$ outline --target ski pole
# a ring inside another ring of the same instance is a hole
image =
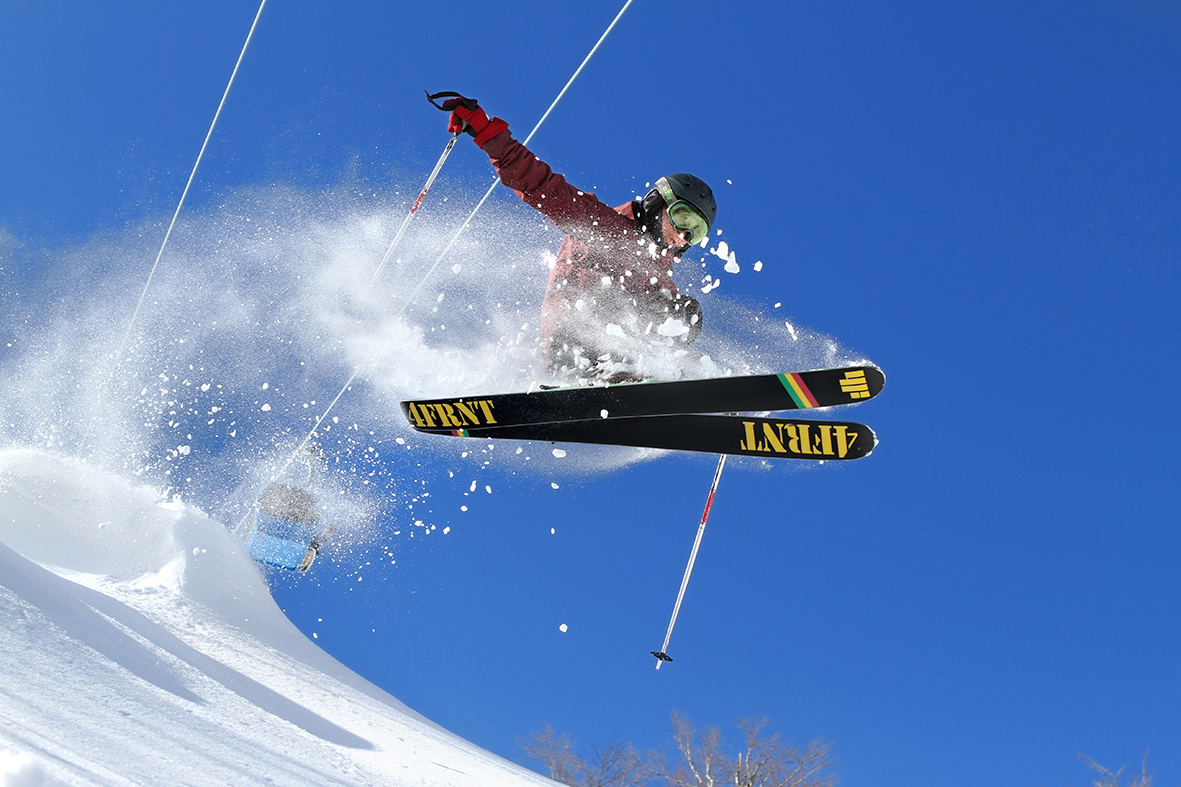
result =
[[[699,527],[673,610],[668,629],[661,649],[650,653],[657,659],[656,668],[658,671],[663,661],[673,661],[667,654],[667,650],[679,611],[691,574],[704,532],[727,456],[722,454],[719,460],[707,499]]]
[[[401,225],[371,279],[369,287],[373,286],[384,267],[398,245],[406,230],[436,178],[455,144],[460,132],[456,131],[450,138],[444,150]]]

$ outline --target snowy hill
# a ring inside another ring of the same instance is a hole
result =
[[[334,660],[308,640],[282,614],[256,568],[222,525],[180,502],[160,502],[158,493],[82,463],[28,450],[0,451],[0,665],[0,783],[7,785],[66,784],[369,784],[490,785],[553,784],[441,729]]]

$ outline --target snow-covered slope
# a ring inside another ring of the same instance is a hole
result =
[[[254,565],[223,526],[180,502],[161,502],[157,493],[85,464],[29,450],[0,451],[0,782],[4,785],[66,784],[229,784],[536,785],[553,783],[476,747],[436,726],[331,658],[302,635],[281,613]]]

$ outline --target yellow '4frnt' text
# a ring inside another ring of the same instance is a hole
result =
[[[808,423],[790,423],[779,421],[744,421],[744,437],[740,442],[741,451],[816,456],[831,456],[844,459],[860,434],[847,428],[846,424]]]
[[[448,403],[409,403],[408,416],[418,428],[463,429],[473,427],[496,425],[497,423],[493,415],[494,403],[489,399],[481,400],[455,401]]]

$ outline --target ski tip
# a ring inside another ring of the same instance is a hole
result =
[[[860,377],[868,390],[864,391],[863,398],[872,398],[880,394],[886,386],[886,372],[881,371],[881,366],[867,363],[861,366],[851,366],[846,373],[846,378],[851,377],[849,372],[853,372],[853,376]],[[848,381],[841,384],[843,391],[849,392],[855,390],[852,386],[852,381]]]
[[[653,651],[649,654],[657,658],[658,662],[663,661],[671,662],[674,660],[672,658],[662,651]]]
[[[876,378],[870,386],[876,390],[875,395],[881,392],[885,385],[886,379],[884,372],[881,368],[874,365],[867,366],[867,377],[872,378]]]

